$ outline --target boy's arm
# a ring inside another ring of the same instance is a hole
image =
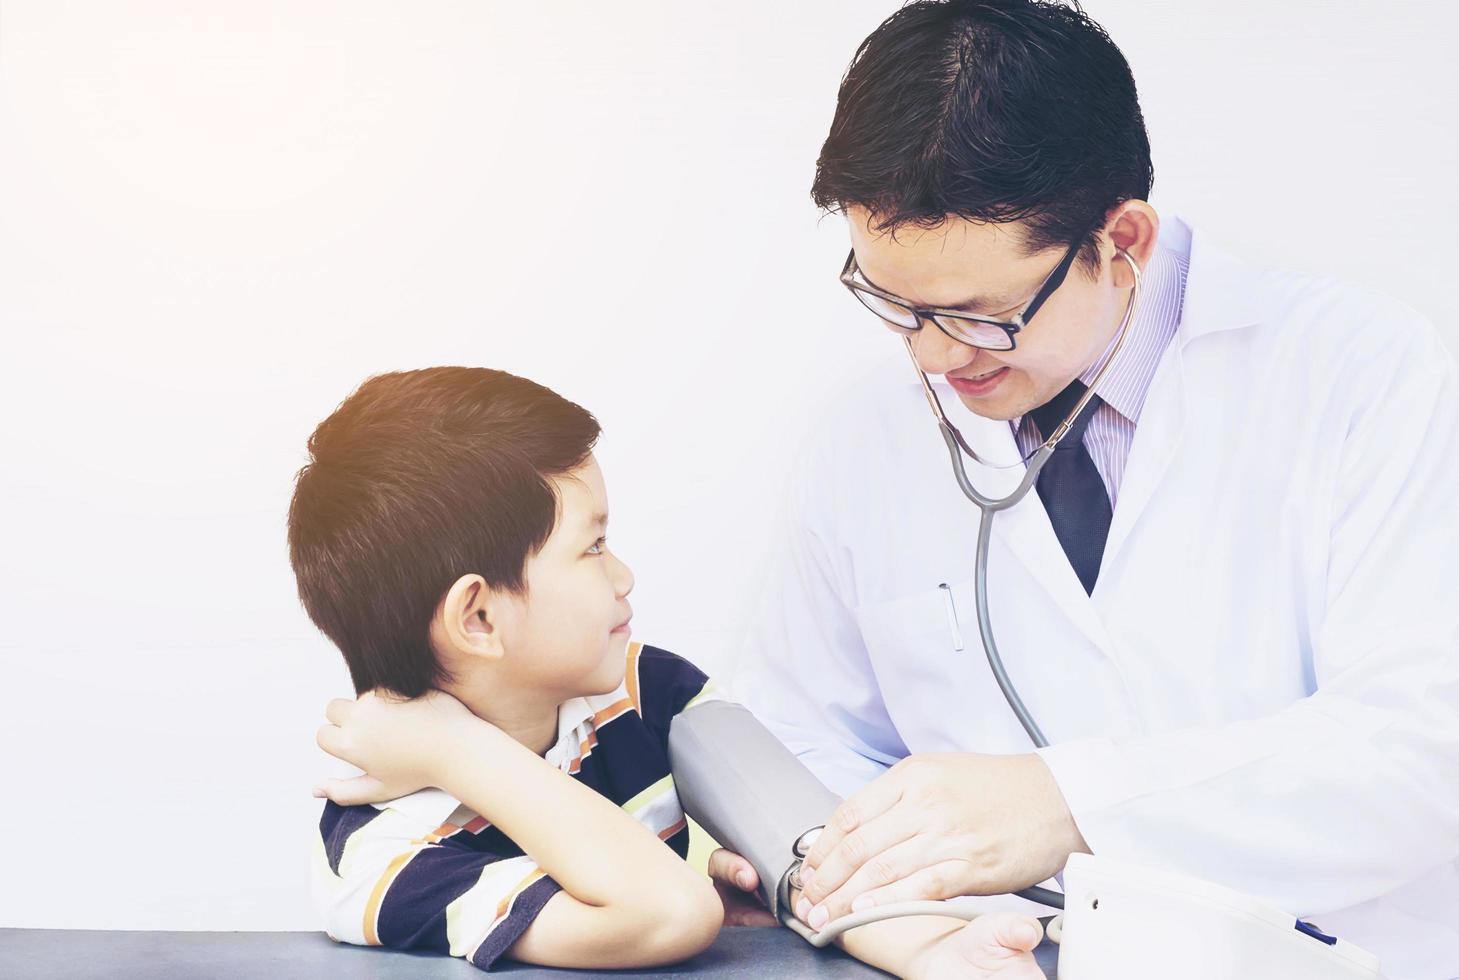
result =
[[[620,807],[548,763],[494,727],[472,717],[442,762],[439,786],[498,827],[562,887],[510,950],[510,955],[525,962],[551,966],[605,968],[642,967],[678,961],[697,954],[713,942],[722,922],[722,906],[710,882]]]
[[[925,968],[928,959],[966,925],[964,921],[946,917],[916,916],[869,924],[848,931],[836,940],[836,944],[856,959],[905,980],[917,980],[931,975]]]
[[[412,701],[396,701],[368,693],[355,701],[335,700],[326,711],[332,723],[321,728],[317,740],[326,751],[365,770],[370,775],[331,783],[321,793],[342,804],[397,798],[429,785],[440,787],[497,827],[560,887],[509,950],[514,957],[543,965],[606,968],[660,965],[693,956],[712,943],[722,922],[722,906],[710,882],[619,807],[553,766],[445,694],[434,692]]]
[[[919,966],[939,943],[960,930],[965,922],[950,917],[914,916],[868,924],[846,931],[834,943],[856,959],[906,980],[923,976]],[[789,906],[795,908],[800,898],[800,890],[792,887]]]
[[[957,935],[969,924],[962,919],[940,916],[910,916],[860,926],[844,933],[835,940],[835,944],[860,961],[906,980],[915,980],[960,974],[969,968],[960,951],[953,948]],[[791,888],[790,904],[793,909],[800,899],[800,889]],[[1031,936],[1030,950],[1038,942],[1041,932]]]

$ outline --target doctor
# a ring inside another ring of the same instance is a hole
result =
[[[888,331],[888,368],[856,385],[810,445],[793,485],[787,553],[736,680],[738,693],[845,802],[809,856],[804,915],[815,927],[854,908],[911,899],[999,895],[1053,878],[1072,852],[1086,851],[1175,870],[1252,893],[1377,953],[1394,979],[1459,976],[1459,377],[1431,324],[1401,303],[1329,281],[1254,268],[1228,255],[1203,232],[1150,206],[1150,151],[1131,73],[1111,39],[1080,11],[1022,0],[944,0],[904,7],[864,41],[844,81],[813,186],[817,203],[845,214],[852,249],[846,329]],[[1133,265],[1143,272],[1141,295],[1123,347],[1029,496],[994,521],[989,564],[991,621],[1015,687],[1053,745],[1036,752],[999,692],[977,639],[972,582],[978,511],[962,496],[902,337],[976,455],[999,465],[966,464],[984,494],[1009,493],[1022,466],[1107,360],[1135,283]],[[1270,204],[1256,195],[1232,203],[1255,238]],[[1352,246],[1383,253],[1354,216]]]

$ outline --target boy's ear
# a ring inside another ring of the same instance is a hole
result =
[[[502,640],[502,621],[506,611],[504,598],[489,586],[481,575],[472,573],[461,577],[451,586],[437,611],[432,628],[442,646],[459,655],[486,657],[497,660],[504,655]]]

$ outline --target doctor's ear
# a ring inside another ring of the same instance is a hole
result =
[[[439,650],[458,656],[476,656],[497,659],[504,654],[502,636],[504,621],[509,615],[508,604],[503,594],[491,588],[480,574],[467,574],[455,581],[433,615],[430,631],[433,644]]]
[[[1154,253],[1158,240],[1160,221],[1158,214],[1148,202],[1137,200],[1121,202],[1110,214],[1110,221],[1106,226],[1106,235],[1114,245],[1125,250],[1144,271]],[[1111,265],[1114,288],[1127,289],[1134,285],[1133,273],[1128,264],[1110,248],[1107,258]]]

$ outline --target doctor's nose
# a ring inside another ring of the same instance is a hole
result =
[[[913,353],[920,369],[928,375],[944,375],[968,365],[977,357],[978,351],[947,336],[934,323],[923,321],[921,328],[912,338]]]

